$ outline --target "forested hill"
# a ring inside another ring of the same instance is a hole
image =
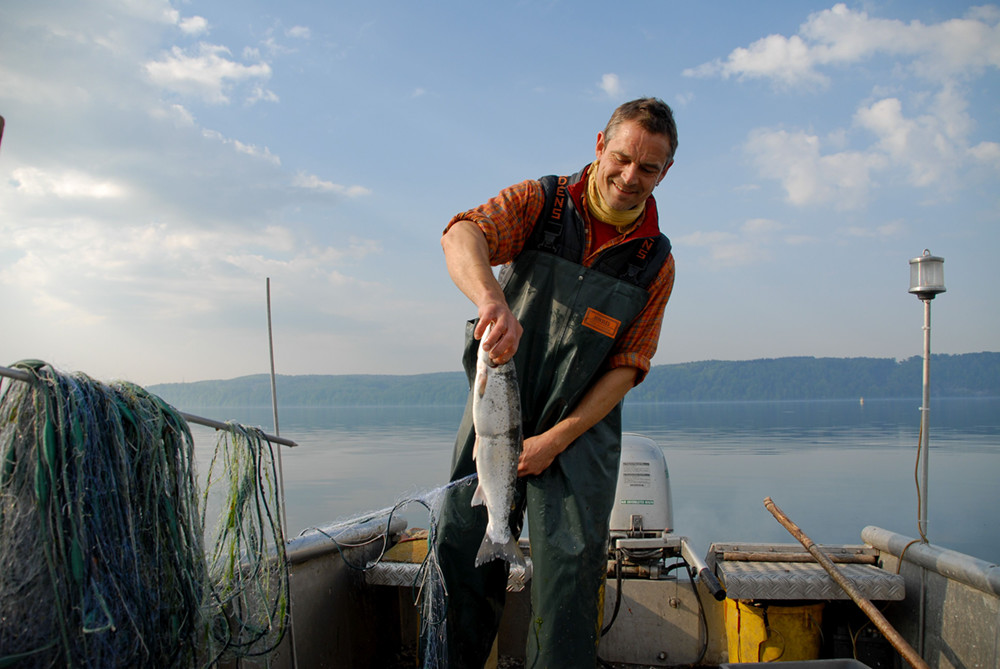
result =
[[[747,361],[709,361],[655,366],[642,384],[629,393],[627,402],[688,401],[724,401],[881,398],[920,398],[922,391],[922,358],[907,359],[790,357]],[[276,382],[279,404],[286,407],[345,406],[420,406],[464,404],[468,387],[462,371],[415,375],[278,375]],[[270,378],[263,374],[226,380],[154,385],[147,389],[181,409],[197,407],[266,407],[271,405]],[[934,355],[930,366],[933,397],[1000,397],[1000,353],[989,352],[957,355]]]

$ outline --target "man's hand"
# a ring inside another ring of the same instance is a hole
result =
[[[519,460],[517,473],[518,477],[540,474],[551,465],[555,458],[563,449],[554,441],[547,437],[548,433],[544,433],[524,440],[521,455]]]
[[[631,367],[619,367],[606,371],[584,396],[576,408],[562,420],[545,432],[524,440],[521,454],[518,465],[518,476],[538,475],[550,466],[558,454],[565,450],[581,435],[601,420],[620,402],[635,383],[639,370]]]
[[[491,303],[482,306],[479,310],[479,320],[473,335],[477,339],[481,339],[487,326],[492,322],[494,326],[483,342],[484,349],[489,352],[491,361],[498,365],[503,364],[510,360],[517,351],[523,330],[521,325],[505,303],[501,304]]]

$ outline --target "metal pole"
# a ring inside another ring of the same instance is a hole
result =
[[[270,382],[271,386],[273,418],[275,434],[280,436],[278,416],[278,409],[276,391],[276,383],[274,359],[274,351],[272,331],[270,288],[270,281],[269,276],[266,280],[266,292],[267,322],[270,364]],[[281,450],[278,448],[277,455],[279,489],[284,527],[287,532],[287,513],[285,501],[285,493]]]
[[[931,326],[931,299],[924,299],[923,352],[923,392],[921,412],[920,435],[920,454],[921,466],[920,475],[921,479],[919,500],[920,506],[920,514],[918,525],[922,543],[927,543],[928,517],[929,426],[930,398],[930,348]]]
[[[927,544],[928,516],[929,447],[930,378],[931,299],[933,295],[926,299],[921,299],[924,304],[922,398],[920,430],[920,467],[919,510],[918,529],[922,543]],[[918,652],[924,653],[926,614],[926,569],[922,569],[919,599],[918,624]]]

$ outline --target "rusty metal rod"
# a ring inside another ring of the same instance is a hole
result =
[[[930,669],[927,664],[881,613],[854,585],[810,538],[777,507],[771,498],[767,497],[763,502],[766,508],[816,559],[836,582],[865,613],[909,665],[915,669]]]

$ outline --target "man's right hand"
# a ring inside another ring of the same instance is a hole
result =
[[[482,338],[486,328],[491,323],[495,323],[489,335],[483,342],[484,349],[489,352],[491,361],[498,365],[503,364],[512,359],[518,348],[523,329],[521,325],[506,304],[489,303],[479,307],[479,320],[474,332],[474,337],[478,340]]]

